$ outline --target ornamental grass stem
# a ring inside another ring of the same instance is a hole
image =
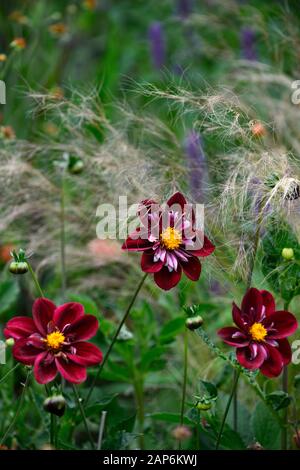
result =
[[[77,403],[83,420],[84,424],[90,443],[92,447],[92,449],[95,449],[95,447],[93,439],[88,425],[87,420],[82,403],[81,399],[78,393],[78,391],[75,385],[73,383],[72,386]]]
[[[0,446],[2,446],[5,441],[7,437],[13,429],[20,413],[22,409],[23,403],[29,380],[31,374],[31,370],[28,370],[25,381],[23,389],[21,395],[19,399],[19,403],[15,414],[12,420],[0,441]]]
[[[288,409],[286,406],[283,411],[283,425],[281,435],[281,450],[287,450],[287,435],[288,415]],[[282,390],[284,393],[288,393],[288,367],[284,365],[282,376]],[[289,302],[288,301],[284,303],[284,311],[288,311],[289,306]]]
[[[64,174],[64,170],[61,176],[60,206],[60,244],[61,266],[61,288],[62,298],[65,303],[66,289],[66,259],[65,248],[66,244],[65,227],[65,195]]]
[[[180,424],[182,427],[184,420],[184,413],[186,394],[187,378],[188,358],[188,332],[187,328],[185,328],[184,337],[184,341],[183,362],[183,373],[182,394],[181,406],[180,419]],[[181,449],[181,441],[179,441],[179,449]]]
[[[84,405],[86,406],[90,399],[92,393],[97,382],[108,359],[121,330],[127,319],[130,313],[132,307],[143,285],[148,273],[145,274],[138,285],[136,290],[129,304],[119,325],[115,333],[107,351],[100,366],[99,365],[98,371],[93,381],[89,391],[86,397]]]
[[[20,365],[20,363],[18,363],[8,371],[0,380],[0,385],[5,381],[7,377],[17,369]]]
[[[235,393],[237,387],[240,374],[240,370],[238,370],[235,375],[235,379],[234,381],[232,390],[228,401],[226,407],[223,417],[221,425],[217,439],[216,444],[216,448],[214,449],[218,450],[222,436],[224,428],[226,421],[227,416],[230,408],[231,403]]]

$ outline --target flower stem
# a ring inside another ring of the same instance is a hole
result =
[[[17,363],[14,367],[9,370],[0,380],[0,384],[2,384],[9,375],[17,369],[20,365],[20,363]]]
[[[101,450],[103,437],[104,431],[105,423],[107,412],[108,411],[102,411],[101,416],[99,430],[97,445],[97,450]]]
[[[283,411],[283,426],[281,434],[281,450],[287,450],[287,434],[288,414],[288,409],[286,406]],[[282,390],[284,393],[288,393],[288,370],[287,366],[284,366],[283,370],[282,379]],[[289,306],[289,302],[287,300],[284,304],[284,311],[288,311]]]
[[[147,272],[143,277],[138,285],[136,290],[129,304],[119,325],[115,333],[107,351],[100,366],[99,365],[98,371],[95,377],[88,393],[85,400],[85,407],[88,403],[90,398],[96,384],[108,359],[121,330],[129,315],[132,307],[142,287],[147,276]]]
[[[87,420],[82,403],[81,399],[79,396],[78,391],[75,385],[73,383],[72,386],[80,412],[82,417],[87,434],[93,450],[95,447],[93,439],[91,435],[90,430],[88,425]]]
[[[240,374],[240,370],[238,370],[235,375],[235,379],[234,381],[232,390],[228,401],[226,407],[223,417],[216,444],[216,448],[214,449],[218,450],[222,436],[224,428],[226,421],[227,416],[230,408],[231,403],[235,393],[238,382],[238,381]]]
[[[184,417],[184,412],[186,395],[187,377],[188,356],[188,332],[187,328],[185,328],[184,337],[184,341],[183,362],[183,375],[182,392],[181,409],[180,418],[180,422],[181,426],[183,425]],[[179,441],[179,449],[181,449],[181,441]]]
[[[27,266],[28,264],[28,269],[30,273],[40,297],[44,297],[44,294],[42,289],[40,285],[37,277],[31,265],[28,260],[26,260]]]
[[[21,395],[19,399],[19,403],[15,414],[12,420],[0,441],[0,447],[4,443],[6,439],[9,434],[13,429],[15,424],[22,409],[26,390],[28,385],[31,372],[31,370],[28,370],[23,389]]]

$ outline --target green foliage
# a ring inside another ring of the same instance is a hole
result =
[[[278,422],[270,412],[267,406],[262,402],[257,404],[255,409],[251,420],[253,428],[255,439],[266,449],[277,449],[279,445],[280,435],[280,427]]]

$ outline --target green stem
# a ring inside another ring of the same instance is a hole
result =
[[[6,378],[20,366],[20,363],[17,363],[14,367],[9,370],[0,380],[0,385],[4,382]]]
[[[84,409],[82,405],[81,399],[79,396],[78,391],[75,385],[73,383],[72,386],[80,412],[82,417],[87,434],[93,450],[95,448],[94,444],[87,421],[86,415],[85,414]]]
[[[108,359],[121,330],[127,319],[130,313],[132,307],[142,287],[147,276],[147,272],[143,277],[138,285],[136,290],[129,304],[119,325],[115,333],[108,349],[103,359],[103,360],[98,369],[98,371],[95,377],[88,393],[85,400],[85,407],[88,403],[90,398],[96,384]]]
[[[186,396],[187,378],[188,358],[188,331],[186,327],[184,334],[184,341],[183,362],[183,374],[182,393],[181,406],[180,419],[180,423],[182,427],[184,420],[184,412]],[[181,447],[181,441],[179,441],[179,450]]]
[[[64,172],[61,177],[61,193],[60,204],[61,208],[60,219],[60,241],[61,263],[61,274],[62,282],[61,286],[62,294],[63,301],[65,301],[66,287],[66,261],[65,248],[66,244],[65,229],[65,202],[64,179]]]
[[[137,414],[139,429],[139,444],[140,450],[144,450],[145,446],[144,437],[144,420],[145,416],[144,401],[144,378],[142,377],[137,377],[136,376],[134,385],[137,407]]]
[[[283,426],[281,434],[281,450],[287,450],[287,435],[288,415],[288,409],[286,406],[283,411]],[[284,366],[283,370],[282,379],[282,390],[284,393],[288,393],[288,370],[287,366]],[[287,300],[284,304],[284,311],[288,311],[289,306],[289,302]]]
[[[27,373],[26,379],[24,385],[21,395],[19,399],[19,403],[15,414],[12,420],[4,434],[0,442],[0,447],[4,443],[7,437],[13,429],[20,413],[22,409],[24,399],[26,390],[28,385],[31,372],[31,370],[30,369]]]
[[[217,439],[216,446],[216,450],[218,450],[222,436],[224,428],[226,421],[227,416],[230,408],[231,403],[235,393],[237,387],[238,381],[240,375],[240,371],[239,369],[235,375],[235,378],[230,396],[228,401],[226,407],[223,417],[221,425]]]
[[[37,277],[31,265],[28,260],[26,260],[27,266],[28,264],[28,269],[30,273],[40,297],[44,297],[44,294],[42,289],[40,285]]]

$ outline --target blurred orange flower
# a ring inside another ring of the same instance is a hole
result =
[[[0,53],[0,62],[4,62],[8,59],[7,58],[6,54],[2,53],[1,55]]]
[[[267,133],[267,132],[265,127],[261,122],[257,121],[253,123],[252,123],[251,127],[251,131],[254,137],[262,137],[266,135]]]
[[[0,129],[0,135],[5,139],[14,139],[16,137],[14,129],[10,126],[1,126]]]
[[[85,8],[86,8],[90,10],[95,10],[97,5],[97,1],[95,0],[84,0],[83,4]]]
[[[96,262],[109,262],[119,260],[120,256],[120,245],[115,241],[111,240],[107,240],[93,239],[88,244],[88,250],[92,255]]]
[[[67,31],[68,30],[67,26],[63,23],[61,22],[57,22],[59,23],[55,23],[49,26],[49,28],[48,28],[50,32],[51,33],[56,36],[60,36],[64,35]]]
[[[15,38],[10,44],[11,47],[18,50],[25,49],[27,45],[26,40],[22,37],[18,37],[20,38]]]
[[[11,20],[21,24],[26,24],[28,22],[28,18],[21,12],[17,10],[15,11],[13,11],[9,16],[9,17]]]
[[[0,262],[1,260],[4,264],[12,260],[11,255],[10,253],[14,250],[15,247],[11,244],[5,244],[1,246],[0,247]]]

